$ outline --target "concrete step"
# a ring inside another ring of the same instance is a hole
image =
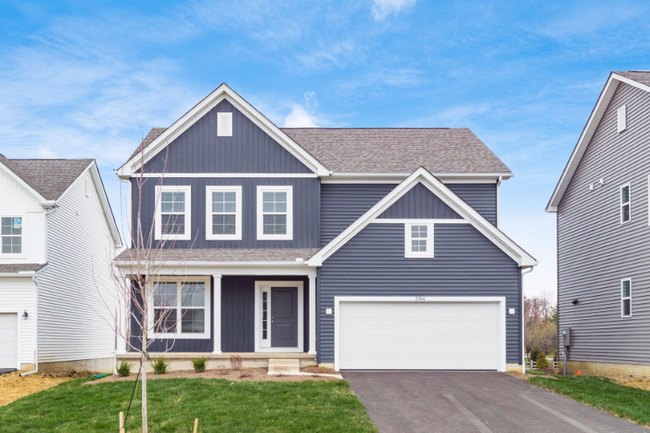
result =
[[[287,375],[296,374],[300,373],[300,359],[269,359],[268,374],[280,374]]]

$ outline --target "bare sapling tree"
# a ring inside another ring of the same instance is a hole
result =
[[[549,354],[557,350],[558,339],[557,338],[557,332],[556,307],[548,293],[538,296],[524,298],[524,318],[526,346],[528,350],[542,352]]]

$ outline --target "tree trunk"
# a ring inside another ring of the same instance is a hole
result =
[[[148,433],[147,407],[147,382],[146,373],[145,354],[143,351],[141,354],[142,376],[142,428],[142,433]]]

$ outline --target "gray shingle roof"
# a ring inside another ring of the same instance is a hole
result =
[[[130,160],[134,157],[139,153],[140,153],[143,147],[145,148],[159,136],[169,128],[155,127],[157,128],[152,128],[129,158],[128,160]]]
[[[0,162],[8,168],[48,200],[57,200],[65,191],[94,160],[92,159],[8,159],[0,154]]]
[[[224,249],[220,248],[208,249],[190,249],[173,248],[162,250],[154,250],[151,256],[156,260],[174,262],[230,262],[241,261],[245,262],[266,261],[279,261],[292,262],[299,258],[306,260],[310,258],[319,251],[319,248],[280,248],[250,249]],[[128,261],[132,259],[135,250],[132,249],[124,251],[114,259],[117,261]]]
[[[40,269],[46,265],[44,264],[0,264],[0,273],[7,273],[30,272],[34,272]]]
[[[628,78],[637,82],[645,85],[650,86],[650,71],[614,71],[614,75],[615,74]]]

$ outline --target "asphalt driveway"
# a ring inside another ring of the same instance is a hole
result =
[[[372,420],[382,433],[395,432],[479,432],[483,433],[512,432],[580,432],[584,433],[603,432],[649,432],[644,428],[570,399],[528,384],[521,380],[502,373],[490,372],[355,372],[342,373],[366,408]]]

